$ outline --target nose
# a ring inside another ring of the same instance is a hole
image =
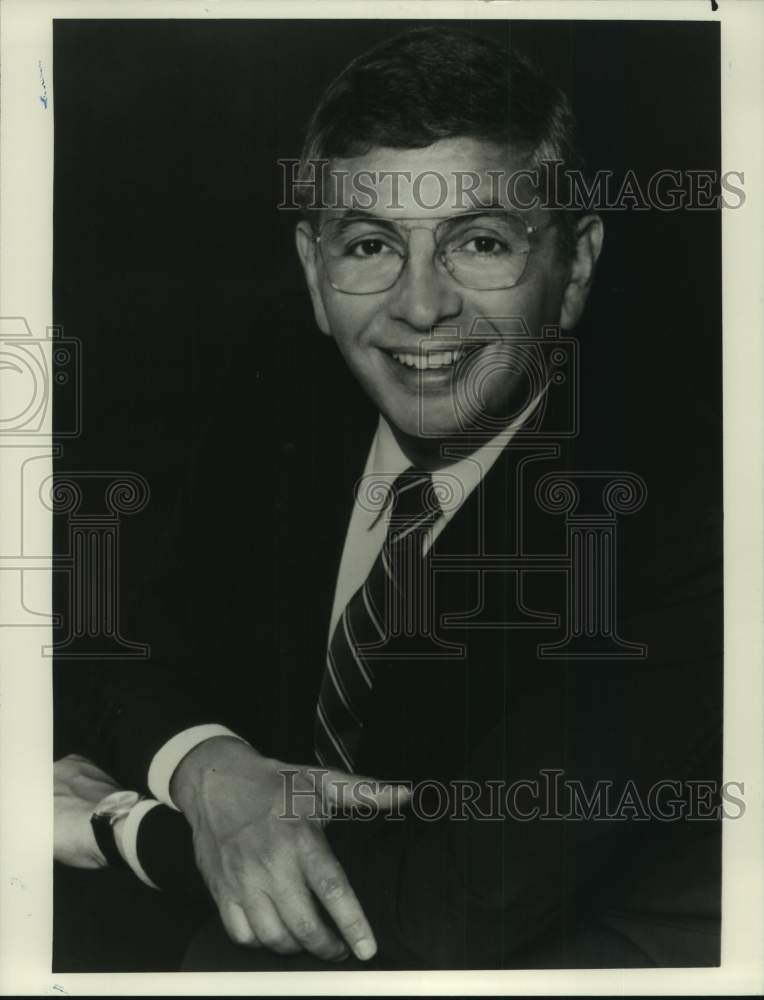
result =
[[[431,328],[459,315],[462,309],[462,297],[460,289],[435,258],[432,232],[428,230],[417,230],[410,233],[408,258],[397,283],[393,288],[389,307],[392,318],[403,322],[418,332],[429,332]]]

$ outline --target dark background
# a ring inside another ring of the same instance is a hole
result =
[[[150,482],[152,500],[142,513],[123,519],[120,572],[125,604],[157,558],[201,430],[216,420],[233,456],[247,454],[242,415],[258,393],[290,394],[298,416],[302,391],[284,378],[279,359],[316,337],[292,240],[297,213],[276,210],[283,194],[279,158],[298,158],[307,121],[322,90],[356,53],[421,21],[320,21],[66,20],[54,22],[55,147],[54,216],[54,322],[81,344],[82,435],[65,443],[58,470],[133,470]],[[581,345],[581,437],[596,468],[600,441],[620,467],[644,476],[651,496],[646,513],[656,547],[668,516],[682,517],[675,499],[718,520],[721,501],[721,215],[720,211],[605,212],[606,242],[589,308],[576,333]],[[632,168],[644,185],[655,170],[720,170],[719,30],[717,24],[678,22],[516,22],[494,20],[442,22],[494,38],[504,32],[543,66],[571,95],[591,167],[613,171],[616,179]],[[64,430],[73,386],[57,393],[55,427]],[[329,383],[312,388],[328,400],[340,390]],[[211,501],[224,484],[211,484]],[[672,497],[673,514],[660,500]]]
[[[173,531],[180,494],[190,481],[199,440],[213,427],[222,449],[245,470],[229,481],[205,484],[210,505],[226,492],[225,508],[246,527],[250,490],[245,469],[257,462],[246,430],[252,413],[269,413],[264,398],[299,424],[325,402],[341,420],[344,385],[318,375],[314,383],[289,380],[290,359],[321,339],[313,326],[292,241],[297,213],[276,210],[282,195],[278,158],[298,158],[307,121],[325,85],[360,51],[421,21],[315,21],[65,20],[54,22],[55,141],[53,315],[65,336],[81,341],[82,434],[64,439],[57,471],[139,472],[150,483],[151,499],[144,512],[122,520],[119,571],[123,617],[176,555]],[[579,459],[583,468],[616,468],[641,474],[648,485],[649,502],[639,516],[640,562],[629,570],[649,573],[654,553],[687,515],[707,525],[709,549],[721,535],[721,223],[720,212],[606,212],[606,243],[590,305],[578,330],[582,359]],[[506,32],[564,87],[572,98],[591,166],[621,175],[631,168],[644,183],[655,170],[720,169],[719,28],[709,22],[446,22],[493,38]],[[81,751],[83,696],[91,670],[123,669],[119,662],[89,664],[61,657],[55,662],[56,754]],[[54,395],[54,427],[66,429],[73,385]],[[79,925],[74,928],[89,971],[98,947],[104,969],[111,961]],[[61,937],[71,918],[63,911],[57,922],[59,949],[71,965],[74,945]],[[147,955],[157,935],[166,937],[167,915],[159,910],[157,927],[145,927]],[[66,578],[59,573],[54,597],[59,608],[66,606]],[[66,546],[66,518],[55,521],[57,552]],[[126,639],[145,640],[140,621],[124,625]]]
[[[54,243],[54,321],[83,342],[84,439],[76,445],[101,468],[105,461],[140,469],[149,454],[184,438],[185,423],[233,346],[280,336],[258,325],[258,305],[265,296],[303,294],[293,243],[294,213],[276,211],[281,194],[278,158],[298,156],[306,123],[320,92],[354,54],[416,22],[386,21],[66,21],[54,24],[55,142]],[[626,377],[629,403],[660,424],[661,410],[680,400],[696,444],[720,428],[720,218],[718,212],[631,212],[606,214],[606,247],[587,320],[579,332],[587,361],[613,381]],[[719,169],[720,157],[719,37],[717,24],[676,22],[481,22],[458,22],[466,30],[493,36],[505,31],[564,84],[574,102],[591,164],[621,174],[630,167],[645,181],[656,169]]]
[[[54,22],[55,147],[54,214],[54,322],[81,344],[82,434],[65,439],[57,470],[138,472],[150,483],[151,499],[145,511],[122,519],[119,572],[121,612],[147,587],[156,564],[174,559],[169,530],[201,436],[212,427],[233,459],[248,464],[246,427],[257,399],[299,421],[311,420],[309,407],[332,401],[341,421],[343,384],[292,382],[289,361],[319,343],[292,243],[296,212],[277,211],[283,188],[278,158],[297,158],[310,112],[327,83],[361,50],[420,21],[318,21],[66,20]],[[605,212],[606,243],[588,310],[577,332],[582,363],[579,459],[596,469],[603,460],[644,476],[650,500],[640,516],[645,571],[649,569],[651,550],[687,511],[708,522],[709,538],[721,534],[721,268],[720,211]],[[644,183],[655,170],[720,170],[719,32],[717,24],[678,22],[462,22],[463,30],[495,36],[505,31],[567,90],[574,103],[590,165],[620,177],[630,168]],[[56,678],[68,678],[57,700],[78,699],[75,662],[60,658]],[[242,519],[247,518],[247,482],[208,483],[210,504],[224,491],[240,491]],[[66,429],[73,384],[55,395],[54,425]],[[56,550],[65,551],[65,517],[56,524]],[[57,575],[56,605],[64,608],[66,577]],[[57,736],[65,734],[67,713],[59,710]]]

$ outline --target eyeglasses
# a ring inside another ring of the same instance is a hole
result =
[[[386,291],[396,283],[408,262],[410,233],[419,228],[433,233],[434,256],[456,282],[467,288],[486,291],[513,288],[523,277],[531,248],[530,237],[550,225],[529,225],[517,215],[500,211],[468,213],[441,219],[433,230],[423,226],[402,227],[393,221],[365,215],[353,214],[327,221],[313,239],[318,246],[332,288],[345,293],[361,295]],[[413,218],[399,221],[421,221]]]

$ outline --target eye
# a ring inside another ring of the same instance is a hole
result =
[[[506,243],[494,236],[476,236],[460,245],[457,250],[480,255],[495,256],[511,252],[509,247]]]
[[[369,237],[357,241],[348,245],[345,251],[347,255],[359,258],[368,258],[394,252],[382,239]]]
[[[463,258],[480,259],[484,261],[509,258],[527,252],[528,248],[526,234],[522,224],[513,218],[498,215],[473,218],[455,219],[444,235],[444,247],[447,253],[459,255]]]

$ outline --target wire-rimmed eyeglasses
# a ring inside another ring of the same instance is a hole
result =
[[[351,294],[372,294],[388,290],[397,282],[409,258],[410,233],[418,229],[433,233],[434,257],[456,282],[467,288],[486,291],[512,288],[520,281],[525,271],[531,248],[531,237],[552,223],[530,225],[518,215],[507,211],[483,211],[439,218],[437,226],[400,226],[402,222],[421,222],[422,218],[385,219],[362,212],[354,212],[325,222],[313,238],[319,249],[329,282],[335,290]]]

